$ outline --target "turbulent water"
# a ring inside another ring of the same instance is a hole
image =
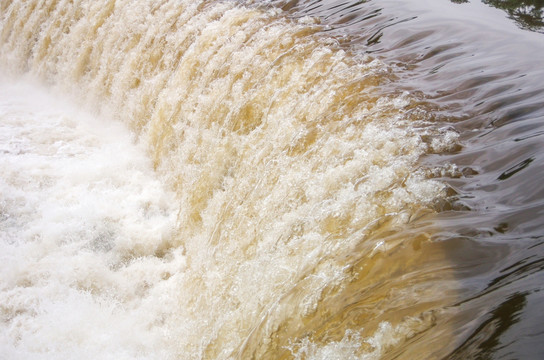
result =
[[[225,1],[3,0],[0,9],[0,359],[223,359],[538,358],[542,351],[542,289],[544,188],[539,178],[543,168],[544,92],[542,5],[537,1],[463,3],[459,1]]]

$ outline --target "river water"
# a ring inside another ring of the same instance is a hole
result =
[[[544,27],[542,1],[274,1],[122,1],[7,1],[0,4],[0,359],[14,359],[539,359],[544,352],[542,303],[544,186],[540,180],[544,164]]]

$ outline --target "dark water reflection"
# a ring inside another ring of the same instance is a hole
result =
[[[522,28],[534,31],[544,32],[544,1],[540,0],[482,0],[483,3],[505,11],[512,20],[513,20]],[[468,0],[450,0],[455,3],[468,3]]]
[[[393,67],[397,78],[394,82],[383,85],[386,92],[409,91],[419,98],[427,112],[423,118],[440,126],[454,127],[460,134],[463,147],[454,153],[428,156],[423,166],[435,166],[446,163],[455,164],[459,170],[459,176],[441,178],[452,188],[451,207],[440,214],[437,221],[440,230],[432,240],[443,243],[454,266],[459,285],[460,300],[449,307],[454,348],[438,357],[457,359],[540,359],[544,353],[544,210],[544,56],[543,12],[544,1],[484,0],[480,2],[421,0],[406,2],[389,0],[375,1],[290,1],[276,2],[296,16],[310,15],[320,17],[326,26],[325,31],[335,36],[341,46],[381,58]]]

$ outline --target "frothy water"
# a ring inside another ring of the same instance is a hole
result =
[[[178,251],[173,251],[167,261],[148,256],[172,236],[176,226],[176,208],[172,200],[174,194],[167,190],[153,173],[151,163],[142,148],[134,144],[128,131],[118,123],[97,119],[52,96],[34,84],[7,82],[0,87],[1,157],[1,259],[0,266],[2,277],[0,299],[2,314],[0,352],[5,359],[28,358],[138,358],[150,354],[158,358],[168,354],[165,333],[153,324],[160,316],[162,306],[157,306],[157,287],[166,272],[176,273],[185,267],[185,257]],[[161,292],[162,305],[167,306],[168,290],[164,286]]]
[[[171,359],[284,358],[302,359],[408,357],[423,353],[440,358],[454,349],[452,319],[460,288],[452,270],[452,244],[433,240],[440,232],[434,214],[463,206],[451,202],[452,188],[436,178],[460,178],[469,172],[453,164],[427,161],[434,154],[451,154],[460,150],[458,131],[436,120],[442,109],[419,92],[407,89],[398,64],[390,64],[347,43],[314,16],[294,16],[276,4],[205,1],[57,1],[4,1],[1,6],[0,63],[5,74],[0,89],[0,209],[1,263],[0,302],[1,316],[0,355],[7,358]]]

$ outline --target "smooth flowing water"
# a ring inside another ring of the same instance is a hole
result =
[[[543,168],[544,70],[543,6],[541,1],[246,1],[131,1],[5,0],[0,7],[0,358],[13,359],[431,359],[538,359],[544,351],[542,317],[544,186],[539,178]]]

